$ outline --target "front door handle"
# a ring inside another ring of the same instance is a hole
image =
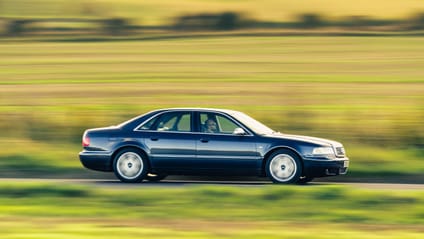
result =
[[[203,143],[205,143],[209,142],[209,139],[202,138],[202,139],[199,140]]]
[[[151,139],[150,137],[151,141],[156,141],[160,140],[156,137],[151,137]]]

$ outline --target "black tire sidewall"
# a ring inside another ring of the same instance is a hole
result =
[[[162,180],[168,176],[169,175],[163,174],[154,174],[157,176],[150,176],[147,174],[145,178],[147,180],[151,182],[156,182]]]
[[[292,184],[298,182],[302,174],[303,168],[302,162],[297,154],[290,150],[284,149],[279,149],[274,152],[268,157],[265,169],[267,175],[274,183],[285,184]],[[270,171],[270,164],[272,159],[276,156],[283,154],[288,155],[294,159],[296,166],[296,171],[294,175],[290,180],[284,181],[280,181],[272,176],[271,172]]]
[[[306,184],[312,181],[313,180],[315,179],[313,177],[309,177],[305,176],[306,177],[300,178],[297,182],[297,184]]]
[[[135,149],[123,149],[116,154],[113,161],[113,170],[115,174],[115,175],[121,182],[130,183],[137,183],[142,182],[145,177],[146,177],[149,167],[148,161],[144,153],[139,150]],[[141,158],[143,163],[143,167],[142,171],[139,176],[133,179],[129,179],[122,177],[119,173],[117,169],[117,162],[120,156],[125,153],[129,153],[127,152],[131,152],[136,154]]]

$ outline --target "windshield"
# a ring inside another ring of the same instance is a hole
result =
[[[271,129],[260,122],[245,114],[240,112],[232,112],[232,114],[230,114],[246,126],[253,131],[258,134],[270,134],[274,133],[274,130]]]

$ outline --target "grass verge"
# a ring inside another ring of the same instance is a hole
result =
[[[374,238],[378,237],[391,238],[418,238],[423,236],[424,200],[424,191],[400,190],[396,191],[359,189],[345,186],[277,186],[251,187],[215,186],[199,186],[176,188],[143,187],[135,185],[116,188],[104,188],[97,185],[86,185],[42,183],[12,183],[0,182],[0,238],[114,238],[118,235],[122,238],[144,237],[155,238],[277,238],[285,237],[304,238],[313,234],[318,238]]]
[[[13,184],[2,182],[0,192],[1,197],[0,216],[5,217],[19,216],[28,217],[96,217],[135,219],[164,219],[175,220],[182,219],[240,221],[291,221],[341,223],[401,224],[422,224],[424,216],[424,191],[380,191],[359,189],[342,186],[282,186],[248,187],[210,186],[199,186],[175,188],[138,187],[107,189],[94,186],[65,184],[59,185],[48,183],[25,183]]]
[[[0,236],[5,239],[25,238],[30,239],[59,238],[94,239],[125,238],[265,238],[307,238],[312,237],[322,239],[327,238],[352,239],[375,238],[396,239],[419,238],[424,234],[422,227],[416,226],[388,225],[356,225],[341,223],[306,223],[268,222],[247,222],[188,220],[163,220],[159,221],[145,220],[130,220],[84,219],[73,220],[68,218],[49,219],[41,218],[1,218],[0,227]]]

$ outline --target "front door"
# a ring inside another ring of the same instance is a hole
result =
[[[247,131],[245,135],[235,134],[236,129],[243,127],[233,119],[223,114],[205,112],[197,115],[196,118],[201,132],[196,133],[196,165],[199,170],[207,172],[215,171],[217,173],[223,173],[232,175],[249,174],[255,174],[260,167],[261,163],[261,158],[256,149],[255,137]]]

